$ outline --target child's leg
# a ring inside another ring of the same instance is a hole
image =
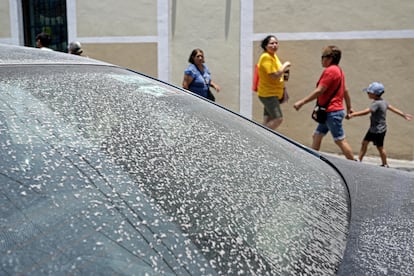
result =
[[[362,161],[365,154],[366,154],[369,142],[368,140],[363,140],[361,146],[361,148],[359,154],[359,161]]]
[[[376,146],[380,155],[382,162],[382,166],[388,167],[387,160],[386,152],[384,148],[384,141],[386,132],[381,133],[377,134],[376,140],[374,143]]]
[[[378,150],[381,158],[382,164],[382,166],[388,166],[387,161],[386,151],[385,150],[383,146],[379,147],[377,147]]]

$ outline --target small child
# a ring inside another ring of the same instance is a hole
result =
[[[381,96],[385,92],[383,84],[378,82],[373,82],[366,88],[362,91],[367,92],[368,98],[373,100],[369,108],[356,112],[349,114],[348,117],[350,119],[357,116],[362,116],[371,113],[370,120],[370,127],[365,136],[362,143],[359,155],[359,161],[363,161],[362,160],[367,150],[368,145],[371,140],[377,148],[379,152],[382,162],[381,166],[388,167],[386,153],[383,145],[386,132],[387,128],[386,121],[386,113],[387,109],[401,116],[405,119],[409,121],[411,120],[413,116],[409,114],[404,113],[398,109],[387,103]]]

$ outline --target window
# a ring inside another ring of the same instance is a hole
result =
[[[50,46],[52,49],[67,52],[67,28],[66,5],[66,0],[23,0],[22,4],[24,31],[24,36],[25,46],[35,47],[36,43],[35,38],[38,33],[45,32],[49,34],[52,40]]]

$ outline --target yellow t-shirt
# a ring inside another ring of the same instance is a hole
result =
[[[259,83],[258,88],[258,96],[263,97],[267,97],[276,96],[280,100],[283,96],[284,82],[283,73],[279,79],[274,79],[269,76],[269,74],[278,71],[282,66],[282,64],[276,55],[272,55],[265,51],[260,57],[258,64]]]

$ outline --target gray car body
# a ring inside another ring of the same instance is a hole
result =
[[[350,232],[344,257],[338,275],[412,275],[414,268],[414,178],[413,172],[407,172],[394,169],[386,169],[382,167],[348,161],[330,156],[328,158],[344,177],[350,192],[351,204],[351,215]]]

